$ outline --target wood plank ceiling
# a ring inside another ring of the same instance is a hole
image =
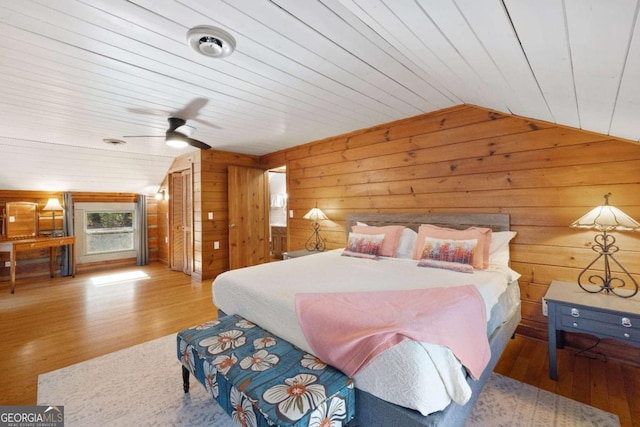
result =
[[[169,149],[160,138],[122,138],[127,135],[164,135],[169,115],[180,115],[197,129],[193,137],[221,150],[260,155],[321,138],[464,103],[639,141],[640,137],[640,36],[637,0],[175,0],[0,0],[0,189],[78,191],[155,192],[174,157],[193,149]],[[237,41],[237,51],[223,60],[199,55],[186,44],[187,29],[199,25],[215,25],[231,33]],[[103,142],[104,138],[124,139],[127,144],[114,146]]]

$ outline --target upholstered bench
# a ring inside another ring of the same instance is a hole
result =
[[[240,425],[260,426],[292,426],[346,425],[353,418],[355,410],[355,394],[352,381],[346,375],[280,338],[241,317],[232,315],[181,331],[177,336],[178,358],[182,364],[184,392],[188,392],[190,373],[203,385],[222,408]],[[334,422],[326,424],[329,419]]]

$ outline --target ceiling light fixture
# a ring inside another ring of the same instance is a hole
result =
[[[220,28],[209,26],[198,26],[191,29],[187,32],[187,42],[195,51],[203,55],[216,58],[223,58],[230,55],[235,49],[236,45],[235,39],[228,33]]]
[[[110,145],[125,145],[126,143],[126,141],[120,139],[110,138],[104,138],[103,141],[104,142]]]
[[[186,137],[174,131],[175,132],[167,132],[165,143],[169,146],[175,148],[186,148],[189,144],[185,139]]]

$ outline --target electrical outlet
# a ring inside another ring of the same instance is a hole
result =
[[[289,210],[289,218],[293,218],[294,217],[294,213],[293,210]]]
[[[10,261],[6,261],[4,266],[6,267],[10,267],[11,265]]]
[[[542,301],[542,311],[544,316],[548,316],[548,307],[546,299],[543,296]]]
[[[208,212],[208,220],[213,220],[214,218],[214,213],[212,212]]]
[[[214,244],[214,250],[218,250],[220,248],[219,241],[215,241]]]

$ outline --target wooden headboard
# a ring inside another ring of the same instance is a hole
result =
[[[371,226],[396,225],[403,225],[417,231],[421,224],[431,224],[439,226],[457,229],[465,229],[472,226],[486,227],[490,228],[494,231],[508,231],[510,228],[510,218],[509,214],[469,214],[447,213],[383,213],[355,212],[353,213],[348,213],[346,219],[346,229],[347,233],[351,231],[351,227],[359,221],[367,224]]]

